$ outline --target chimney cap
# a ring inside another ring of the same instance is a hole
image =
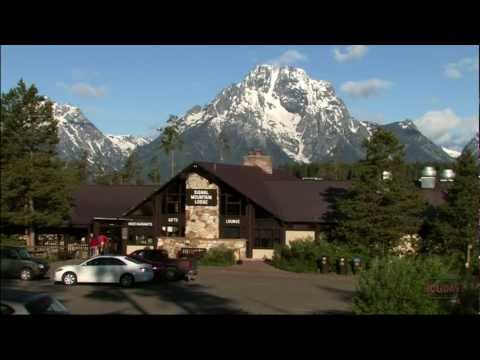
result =
[[[264,155],[262,150],[260,149],[252,149],[249,151],[249,155]]]

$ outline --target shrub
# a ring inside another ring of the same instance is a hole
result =
[[[0,245],[9,246],[26,246],[26,243],[24,238],[20,236],[0,234]]]
[[[298,240],[291,243],[290,246],[284,245],[277,245],[274,249],[274,254],[272,260],[272,265],[278,268],[289,271],[298,272],[315,272],[317,269],[316,261],[318,257],[318,247],[314,241],[306,239],[308,240]]]
[[[372,262],[371,268],[361,274],[357,286],[357,292],[353,300],[353,309],[356,314],[444,314],[448,313],[446,306],[426,291],[428,285],[436,285],[449,278],[449,268],[442,259],[435,257],[397,258],[390,257]]]
[[[277,245],[274,249],[274,254],[272,260],[272,265],[278,268],[289,271],[298,272],[317,272],[317,259],[323,256],[329,257],[333,267],[336,260],[341,257],[347,258],[349,262],[355,257],[359,256],[363,260],[364,264],[368,264],[370,257],[367,250],[358,246],[353,247],[346,244],[323,241],[318,242],[308,239],[291,242],[289,246],[285,245]]]
[[[199,265],[212,266],[229,266],[235,264],[235,259],[234,250],[228,248],[224,245],[221,245],[210,249],[203,255],[199,261]]]

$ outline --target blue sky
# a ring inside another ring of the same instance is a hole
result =
[[[225,87],[240,80],[256,65],[264,63],[290,64],[303,68],[312,78],[330,81],[353,115],[360,119],[386,123],[407,118],[414,120],[423,132],[439,144],[459,149],[478,129],[479,95],[478,46],[363,46],[287,46],[98,46],[1,46],[1,84],[3,93],[12,87],[22,78],[28,83],[35,83],[41,92],[56,101],[79,106],[87,116],[99,129],[108,134],[152,135],[170,114],[181,115],[193,106],[207,104]]]

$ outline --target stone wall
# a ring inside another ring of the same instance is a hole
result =
[[[169,257],[176,258],[178,253],[181,248],[185,247],[210,249],[218,246],[223,245],[231,249],[235,250],[235,255],[237,260],[246,258],[246,239],[196,239],[190,240],[183,238],[164,238],[160,237],[162,238],[158,238],[157,247],[167,250],[169,254]]]
[[[186,189],[214,189],[217,193],[217,206],[185,206],[185,212],[186,222],[185,235],[186,239],[190,240],[197,239],[219,239],[219,202],[220,204],[219,195],[220,197],[219,188],[216,184],[210,182],[206,179],[195,173],[192,173],[188,175],[186,182]]]

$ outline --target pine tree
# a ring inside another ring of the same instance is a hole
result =
[[[157,156],[154,156],[151,162],[152,166],[152,167],[148,174],[147,175],[151,183],[156,184],[160,184],[161,179],[160,168],[160,164],[159,160]]]
[[[127,158],[124,166],[121,172],[122,179],[124,184],[138,184],[141,182],[141,178],[142,168],[138,156],[134,150],[128,158]]]
[[[468,245],[473,245],[477,239],[478,218],[480,203],[480,186],[478,176],[478,171],[475,157],[467,149],[457,160],[454,169],[456,175],[452,186],[448,189],[446,204],[439,209],[437,218],[433,223],[432,228],[428,236],[428,250],[441,253],[462,255],[466,253]]]
[[[220,161],[223,162],[225,157],[225,155],[229,154],[230,150],[230,146],[228,140],[224,131],[221,131],[218,137],[219,146],[220,150]]]
[[[167,156],[170,155],[171,159],[171,176],[173,177],[175,174],[175,167],[174,154],[176,149],[181,149],[182,143],[180,136],[180,128],[179,130],[180,121],[178,117],[174,115],[170,115],[169,119],[167,121],[167,127],[163,128],[160,137],[160,148],[164,151]]]
[[[71,193],[73,184],[69,179],[65,165],[56,158],[56,145],[59,140],[57,130],[57,123],[53,117],[52,104],[39,94],[35,85],[27,87],[24,81],[20,80],[17,86],[1,96],[1,123],[0,127],[2,140],[1,147],[1,214],[2,226],[20,226],[24,228],[28,239],[27,244],[31,246],[35,245],[35,232],[38,227],[61,225],[68,217],[71,206]]]
[[[413,182],[408,179],[403,147],[392,133],[379,128],[370,139],[365,141],[363,145],[366,149],[366,159],[360,162],[355,171],[351,189],[343,200],[339,201],[337,218],[339,222],[335,232],[338,237],[352,244],[368,247],[375,255],[386,255],[398,244],[403,236],[417,233],[422,222],[421,216],[425,208],[425,203],[416,189]],[[392,173],[391,180],[383,179],[383,171],[388,171]]]

